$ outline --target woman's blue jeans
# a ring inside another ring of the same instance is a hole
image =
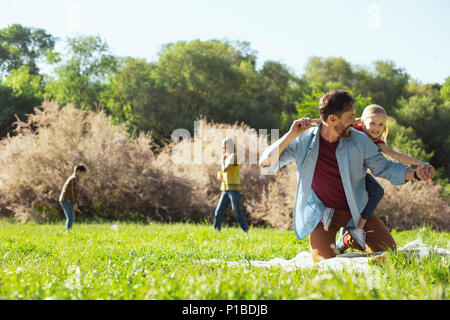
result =
[[[73,205],[72,203],[67,201],[60,202],[60,203],[63,209],[64,213],[66,217],[66,222],[65,227],[66,229],[70,229],[71,228],[75,217],[75,213],[73,209]]]
[[[245,218],[242,212],[241,203],[241,199],[240,201],[241,194],[239,190],[228,190],[222,192],[219,202],[215,211],[214,224],[215,229],[221,230],[221,226],[224,214],[231,201],[231,203],[235,218],[240,226],[244,232],[247,232],[249,228]]]

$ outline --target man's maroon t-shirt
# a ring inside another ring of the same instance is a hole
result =
[[[347,201],[341,178],[335,153],[339,140],[333,143],[329,143],[319,135],[320,137],[319,148],[319,152],[312,183],[312,188],[320,200],[328,207],[340,210],[349,210]]]

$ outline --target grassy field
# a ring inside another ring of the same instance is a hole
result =
[[[308,240],[298,241],[292,231],[281,231],[268,228],[253,228],[247,236],[238,228],[224,227],[221,232],[214,232],[209,224],[152,224],[148,225],[119,223],[112,228],[113,223],[95,224],[75,224],[71,231],[65,231],[62,223],[57,225],[31,223],[21,224],[0,219],[0,299],[242,299],[449,299],[450,261],[437,256],[415,259],[392,254],[389,261],[380,266],[376,274],[358,274],[351,272],[327,272],[316,270],[299,270],[288,272],[275,268],[269,270],[247,267],[231,267],[222,262],[214,265],[197,263],[201,260],[217,259],[227,261],[246,260],[267,260],[277,257],[291,259],[298,253],[309,249]],[[450,233],[436,232],[424,227],[419,229],[392,233],[399,246],[420,238],[427,245],[449,248]]]

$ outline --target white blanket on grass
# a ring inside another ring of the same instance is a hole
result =
[[[213,259],[208,261],[204,260],[200,263],[226,263],[230,266],[248,266],[260,268],[267,268],[278,267],[290,272],[295,269],[316,268],[323,270],[327,270],[340,271],[345,270],[349,271],[364,272],[368,271],[380,261],[384,258],[388,256],[387,252],[379,252],[371,254],[357,253],[345,253],[329,259],[314,263],[311,252],[304,251],[298,254],[293,259],[287,260],[280,258],[276,258],[266,261],[251,261],[245,260],[229,262]],[[425,245],[421,240],[416,240],[406,244],[406,245],[397,249],[408,255],[411,255],[422,258],[426,257],[431,254],[436,254],[442,257],[442,259],[446,259],[450,257],[450,250],[442,248],[433,247]]]

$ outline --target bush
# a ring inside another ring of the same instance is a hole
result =
[[[204,206],[202,214],[208,221],[213,221],[214,214],[220,195],[220,184],[216,176],[220,166],[222,154],[222,141],[227,137],[233,137],[237,147],[238,160],[240,164],[241,186],[241,200],[243,211],[249,222],[253,224],[261,224],[262,220],[252,209],[260,200],[262,191],[266,187],[267,183],[276,178],[273,176],[260,174],[260,168],[256,164],[259,159],[258,156],[263,150],[258,150],[257,146],[263,149],[268,146],[265,136],[258,137],[256,131],[244,124],[219,124],[209,122],[204,118],[197,122],[200,130],[196,137],[195,133],[193,139],[186,139],[166,145],[157,156],[157,164],[165,172],[170,173],[182,180],[188,182],[192,189],[193,195],[197,197]],[[234,223],[234,214],[225,214],[224,223]],[[202,154],[200,163],[194,163],[200,161],[199,150]]]
[[[297,184],[297,175],[294,163],[289,164],[274,175],[262,175],[260,169],[256,164],[259,155],[268,145],[267,137],[242,124],[219,124],[202,119],[197,122],[199,129],[192,140],[188,131],[184,129],[185,139],[171,142],[162,147],[156,147],[150,134],[142,133],[134,138],[127,138],[127,130],[124,126],[112,124],[112,120],[101,109],[97,112],[80,110],[70,105],[60,109],[56,103],[46,102],[29,116],[27,122],[18,121],[14,136],[0,140],[0,214],[12,216],[21,221],[33,220],[51,222],[63,216],[58,200],[61,189],[67,177],[71,175],[74,166],[81,163],[87,166],[87,173],[80,184],[79,206],[82,214],[79,218],[97,220],[114,219],[138,221],[212,221],[220,193],[216,174],[220,167],[222,139],[233,136],[237,144],[238,161],[241,165],[242,207],[247,220],[253,225],[264,224],[281,229],[291,229]],[[448,201],[440,196],[441,187],[430,182],[408,183],[402,186],[393,186],[385,180],[379,180],[385,189],[385,195],[376,212],[390,228],[402,230],[426,223],[438,230],[450,230],[450,213]],[[224,223],[235,223],[233,213],[225,216]]]
[[[61,109],[55,103],[46,102],[39,108],[35,108],[35,113],[29,115],[26,123],[18,120],[14,136],[0,140],[0,212],[4,215],[14,215],[21,220],[45,218],[45,210],[34,209],[44,207],[59,208],[58,198],[65,180],[71,175],[75,165],[82,163],[87,166],[87,173],[80,185],[79,207],[84,214],[102,213],[104,218],[123,218],[124,212],[142,212],[150,219],[166,221],[195,215],[201,200],[193,196],[190,184],[156,165],[156,156],[152,150],[153,142],[149,134],[141,134],[133,139],[128,139],[125,126],[113,126],[111,120],[101,109],[99,112],[83,111],[69,105]]]

